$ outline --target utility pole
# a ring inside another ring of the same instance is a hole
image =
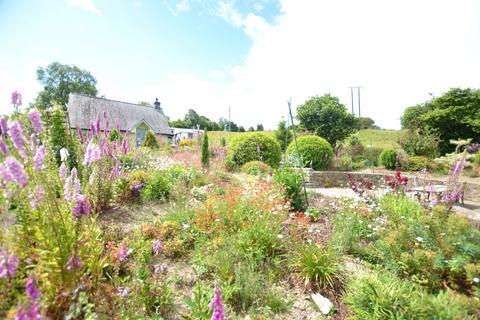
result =
[[[361,111],[360,94],[360,89],[362,89],[362,87],[356,86],[357,87],[354,86],[350,87],[351,98],[351,102],[352,114],[355,114],[354,107],[354,89],[358,90],[357,91],[357,95],[358,111],[358,117],[362,116],[361,115]]]
[[[359,87],[357,88],[358,98],[358,116],[361,117],[360,101],[360,91],[361,87]]]
[[[353,93],[353,88],[355,87],[350,87],[351,95],[351,104],[352,114],[354,114],[354,108]]]

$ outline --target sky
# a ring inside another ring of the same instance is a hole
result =
[[[266,129],[273,129],[288,112],[287,102],[291,97],[293,110],[310,97],[328,93],[338,96],[351,112],[350,86],[361,86],[361,115],[373,118],[381,128],[399,129],[401,115],[406,107],[421,103],[454,87],[480,87],[480,1],[476,0],[334,0],[58,0],[0,0],[0,114],[11,113],[10,94],[16,90],[22,93],[24,107],[31,103],[42,88],[36,80],[36,69],[55,61],[66,64],[73,64],[92,73],[97,80],[98,93],[110,99],[132,102],[160,100],[165,113],[172,119],[182,118],[189,108],[212,119],[227,118],[230,106],[232,121],[247,127],[262,123]],[[357,96],[355,92],[354,107],[358,116]]]

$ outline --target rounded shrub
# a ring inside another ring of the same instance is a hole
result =
[[[263,162],[259,161],[250,161],[243,165],[240,170],[245,173],[252,175],[259,176],[263,176],[269,174],[272,170],[272,168],[267,164]]]
[[[310,167],[315,170],[326,169],[329,165],[333,157],[333,148],[329,142],[323,138],[316,136],[310,135],[312,136],[303,136],[297,139],[298,150],[299,156],[304,167]],[[286,152],[287,154],[287,158],[292,158],[296,157],[296,148],[295,141],[292,141],[288,147]]]
[[[397,152],[393,149],[386,149],[381,152],[381,153],[379,157],[379,162],[386,168],[390,170],[392,170],[396,169],[397,165]]]
[[[246,163],[252,161],[261,161],[273,167],[277,167],[279,165],[281,158],[281,148],[276,139],[269,135],[264,133],[254,132],[256,133],[246,133],[236,136],[229,144],[227,160],[227,166],[231,169],[239,168]]]

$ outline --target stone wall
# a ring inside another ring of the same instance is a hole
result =
[[[314,171],[310,169],[305,169],[306,175],[306,186],[312,188],[323,188],[340,187],[349,188],[349,183],[348,176],[349,172],[331,171]],[[378,173],[366,173],[350,172],[356,181],[360,181],[360,176],[377,186],[385,185],[384,174]],[[414,187],[427,186],[430,182],[433,184],[445,184],[445,181],[433,178],[426,179],[422,177],[414,176],[408,176],[409,178],[408,187]],[[465,193],[465,200],[480,202],[480,184],[466,182]]]

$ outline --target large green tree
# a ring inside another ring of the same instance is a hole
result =
[[[37,70],[37,80],[42,84],[43,89],[37,97],[36,104],[37,107],[48,110],[52,108],[55,102],[65,107],[68,101],[68,95],[71,93],[77,93],[96,96],[98,92],[96,88],[96,80],[91,73],[85,70],[81,69],[74,65],[68,65],[57,62],[54,62],[44,68],[40,66]]]
[[[356,121],[354,116],[347,111],[346,106],[339,102],[339,98],[326,93],[325,95],[312,97],[297,108],[297,119],[299,120],[301,127],[318,135],[324,138],[333,145],[347,137],[356,130]]]
[[[282,148],[282,151],[285,151],[286,147],[289,145],[293,138],[293,134],[291,130],[288,129],[286,125],[286,121],[282,120],[283,121],[280,121],[278,125],[278,129],[274,132],[276,138],[280,144]]]
[[[453,88],[447,92],[424,103],[413,107],[407,108],[402,118],[402,126],[406,128],[417,129],[424,131],[430,130],[437,132],[441,140],[439,145],[441,154],[454,151],[455,146],[450,143],[450,140],[454,140],[472,138],[474,142],[480,142],[480,89],[469,89]]]

